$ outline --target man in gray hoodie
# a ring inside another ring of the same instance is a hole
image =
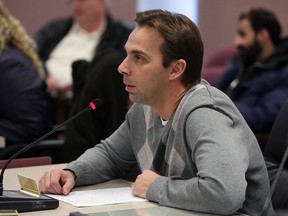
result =
[[[250,215],[261,215],[265,201],[270,199],[270,190],[267,172],[262,154],[254,135],[233,103],[226,95],[201,79],[201,71],[203,55],[203,46],[200,33],[194,23],[185,16],[160,10],[152,10],[135,14],[138,25],[130,35],[125,46],[127,56],[120,65],[118,69],[122,75],[126,90],[129,94],[130,100],[135,102],[128,112],[126,119],[120,127],[108,138],[86,152],[75,161],[71,162],[64,170],[57,169],[46,172],[39,182],[40,190],[44,193],[68,194],[74,186],[93,184],[116,178],[137,164],[141,171],[132,185],[132,194],[158,203],[162,205],[194,211],[225,215],[229,215],[238,212]],[[267,210],[268,214],[273,214],[271,203]]]

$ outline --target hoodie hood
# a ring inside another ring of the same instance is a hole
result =
[[[273,53],[267,59],[262,62],[262,64],[267,65],[271,65],[272,67],[276,67],[281,66],[288,63],[288,37],[281,40],[283,41],[278,45]]]

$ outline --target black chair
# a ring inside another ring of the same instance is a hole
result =
[[[44,156],[49,156],[52,158],[52,162],[55,163],[59,163],[60,152],[63,148],[64,144],[65,132],[66,128],[65,127],[61,127],[52,134],[45,139],[41,141],[36,145],[19,156],[19,158],[35,157]],[[0,160],[7,160],[17,152],[27,146],[30,143],[18,143],[6,147],[2,149],[0,149]]]
[[[7,167],[8,168],[28,167],[33,166],[48,165],[52,164],[52,158],[49,156],[42,156],[38,157],[22,158],[18,158],[11,161]],[[0,160],[0,168],[1,170],[7,161],[8,160]]]
[[[122,123],[125,119],[125,116],[128,109],[128,94],[125,90],[125,86],[123,82],[123,76],[116,70],[124,58],[123,54],[118,51],[112,50],[107,50],[107,51],[100,53],[90,62],[83,60],[74,61],[72,65],[73,89],[73,94],[72,103],[70,110],[69,117],[73,116],[85,108],[92,99],[99,98],[102,100],[102,105],[95,111],[87,112],[78,118],[74,120],[67,126],[66,130],[64,147],[60,154],[60,162],[69,162],[74,160],[87,150],[100,142],[100,140],[104,139],[112,134]]]
[[[288,209],[288,186],[287,188],[288,180],[288,162],[287,158],[283,159],[285,157],[287,157],[288,153],[287,147],[288,145],[288,100],[287,98],[279,111],[277,117],[274,122],[272,129],[269,136],[268,141],[263,152],[267,167],[270,181],[272,197],[272,201],[274,209],[277,210],[284,209]],[[280,172],[277,170],[283,170]]]

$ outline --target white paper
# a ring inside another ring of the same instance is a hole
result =
[[[67,195],[62,195],[46,194],[46,195],[59,200],[70,204],[77,207],[103,205],[120,203],[135,202],[140,202],[147,201],[147,200],[142,198],[136,197],[132,195],[132,192],[130,187],[123,187],[121,188],[99,189],[95,190],[81,191],[73,191],[71,192]]]

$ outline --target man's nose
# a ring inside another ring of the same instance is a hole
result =
[[[128,66],[126,58],[127,59],[126,57],[118,67],[118,72],[122,74],[122,75],[127,74],[125,75],[129,75],[129,71]]]
[[[242,39],[238,36],[237,35],[234,39],[233,44],[236,48],[237,47],[241,46],[242,42]]]

